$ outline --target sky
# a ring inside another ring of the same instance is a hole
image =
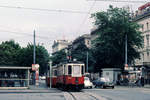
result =
[[[109,2],[89,0],[0,0],[0,43],[3,41],[7,41],[13,39],[23,47],[27,46],[28,43],[33,43],[33,32],[35,29],[36,37],[36,44],[38,44],[42,45],[50,52],[52,51],[51,47],[54,41],[55,40],[64,39],[72,41],[73,40],[79,36],[83,35],[84,34],[90,34],[92,27],[93,29],[93,25],[94,19],[90,18],[91,14],[97,12],[101,11],[105,11],[108,9],[109,5],[113,5],[115,7],[122,7],[129,6],[133,11],[137,10],[139,6],[143,5],[145,3],[113,2]],[[128,0],[129,1],[144,1],[142,0]],[[126,0],[122,0],[123,1],[128,1]]]

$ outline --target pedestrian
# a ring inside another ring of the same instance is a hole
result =
[[[144,77],[141,77],[141,86],[144,87]]]

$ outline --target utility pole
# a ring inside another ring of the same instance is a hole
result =
[[[49,68],[50,66],[49,71],[49,75],[50,87],[51,89],[52,83],[52,79],[51,81],[52,75],[52,61],[49,62]]]
[[[35,44],[36,46],[35,39],[35,29],[34,31],[34,42],[33,40],[34,44],[33,57],[33,64],[37,63],[36,62],[36,54],[35,50],[36,52]]]
[[[87,58],[86,56],[87,60],[86,58],[86,64],[87,72],[88,74],[88,50],[87,53]]]
[[[35,50],[36,52],[35,44],[36,46],[35,39],[35,29],[33,33],[34,34],[33,37],[33,63],[35,66],[36,60],[35,62],[36,58],[35,59],[36,55]],[[36,86],[37,81],[36,83],[36,76],[37,78],[36,74],[37,72],[38,71],[33,72],[34,80],[33,78],[33,82]]]
[[[125,67],[129,66],[128,65],[128,64],[127,57],[128,59],[127,54],[127,32],[125,35]]]

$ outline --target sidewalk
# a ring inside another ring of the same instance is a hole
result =
[[[1,88],[0,93],[58,93],[62,91],[55,89],[57,88],[48,88],[45,84],[44,82],[39,82],[39,86],[32,85],[31,84],[27,90],[27,88],[23,89],[18,89],[20,88],[16,89],[2,89]]]
[[[150,85],[144,85],[144,88],[150,88]]]
[[[150,85],[144,85],[144,87],[134,86],[114,86],[117,88],[146,88],[150,89]]]

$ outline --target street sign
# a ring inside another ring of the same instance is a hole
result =
[[[128,67],[128,64],[125,64],[125,67]]]
[[[127,65],[126,63],[124,69],[126,70],[130,69],[128,67],[128,63]]]
[[[35,71],[39,69],[39,64],[32,64],[32,70]]]

